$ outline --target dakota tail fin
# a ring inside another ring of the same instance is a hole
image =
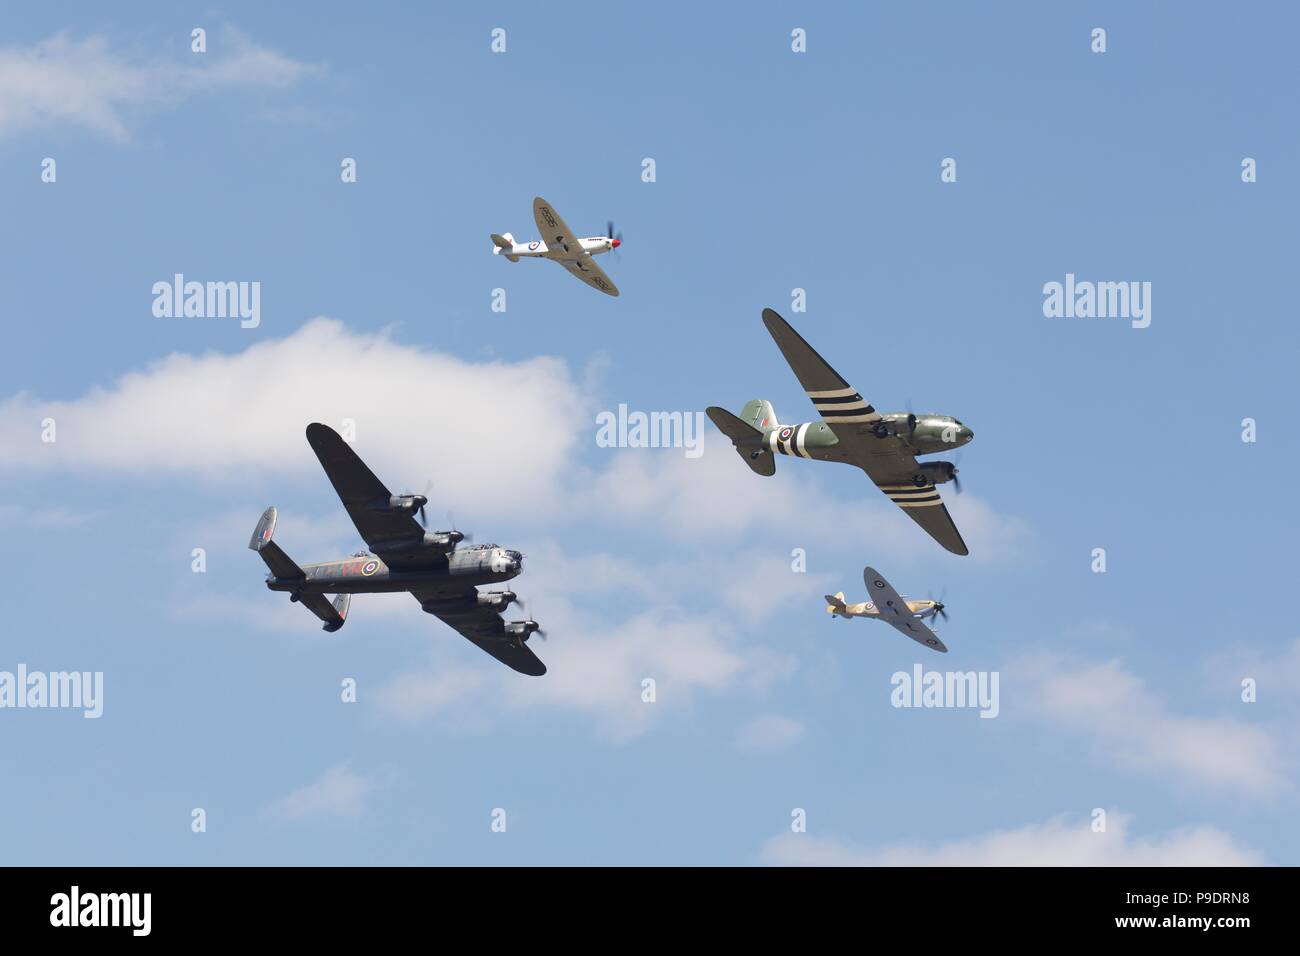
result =
[[[763,443],[764,433],[757,427],[719,407],[714,406],[706,409],[706,413],[718,429],[731,440],[738,453],[754,472],[764,476],[772,476],[775,471],[775,463],[774,454]]]
[[[778,421],[773,406],[766,400],[755,399],[748,402],[744,407],[739,417],[746,423],[761,430],[768,430],[778,427]]]

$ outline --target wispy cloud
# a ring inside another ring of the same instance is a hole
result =
[[[1053,654],[1041,654],[1003,668],[1003,676],[1013,684],[1003,693],[1006,699],[1023,692],[1034,715],[1093,739],[1095,752],[1102,758],[1141,772],[1173,775],[1198,784],[1260,796],[1275,795],[1287,785],[1276,739],[1268,730],[1239,717],[1202,717],[1178,712],[1117,660],[1089,661]]]
[[[379,786],[374,778],[358,774],[344,765],[337,765],[325,771],[319,778],[276,801],[265,811],[273,817],[289,820],[299,820],[311,817],[358,816],[364,811],[366,798]]]
[[[1091,866],[1244,866],[1265,864],[1262,854],[1242,845],[1220,829],[1203,826],[1180,829],[1141,838],[1132,833],[1132,816],[1111,812],[1105,832],[1094,832],[1088,821],[1073,821],[1063,818],[941,843],[904,843],[878,847],[861,847],[829,837],[790,833],[770,838],[761,849],[760,860],[765,864],[783,866]]]
[[[0,137],[27,129],[63,125],[80,126],[120,142],[130,139],[129,119],[136,114],[174,106],[197,94],[234,89],[284,89],[319,69],[252,42],[231,29],[211,38],[207,54],[156,54],[115,49],[104,36],[91,36],[78,39],[62,32],[30,46],[0,48]],[[176,40],[188,50],[188,36]]]

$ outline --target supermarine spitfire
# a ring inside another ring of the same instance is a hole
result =
[[[947,619],[944,603],[935,600],[909,601],[901,597],[875,569],[866,566],[863,577],[872,600],[847,606],[844,601],[844,594],[826,595],[827,611],[834,618],[868,617],[883,620],[910,638],[939,652],[946,653],[948,649],[924,621],[939,616]]]
[[[557,262],[576,277],[594,288],[611,296],[619,296],[619,290],[595,261],[593,256],[614,251],[622,244],[621,233],[615,234],[613,223],[609,221],[606,236],[578,238],[554,209],[542,197],[535,197],[533,204],[534,217],[542,239],[518,244],[510,233],[491,235],[494,255],[502,254],[513,263],[524,257],[544,258]]]
[[[315,422],[306,428],[306,437],[356,527],[370,549],[339,560],[300,566],[271,540],[278,515],[274,507],[266,508],[249,543],[271,570],[265,582],[270,590],[286,592],[324,622],[324,631],[337,631],[346,621],[351,593],[410,592],[427,612],[433,614],[496,659],[522,674],[541,677],[547,669],[524,643],[540,628],[535,620],[503,621],[502,613],[519,598],[512,590],[478,591],[477,586],[503,583],[521,574],[524,554],[492,544],[456,549],[465,537],[459,530],[428,532],[414,517],[425,513],[425,495],[393,495],[333,429]],[[331,603],[325,595],[337,595]]]
[[[766,400],[750,400],[738,417],[719,407],[709,407],[706,412],[754,472],[767,477],[775,473],[775,454],[847,463],[861,468],[886,495],[947,550],[961,556],[969,553],[935,486],[951,481],[959,491],[956,466],[948,461],[918,463],[916,456],[953,450],[974,438],[972,430],[954,417],[929,414],[876,412],[778,313],[766,308],[762,315],[767,328],[823,420],[792,425],[779,425],[772,405]]]

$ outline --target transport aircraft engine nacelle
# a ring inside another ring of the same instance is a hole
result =
[[[919,465],[920,473],[924,475],[935,485],[953,481],[958,473],[958,469],[950,461],[925,462]]]

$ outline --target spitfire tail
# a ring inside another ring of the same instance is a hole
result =
[[[824,595],[827,605],[826,611],[832,615],[843,612],[846,608],[844,600],[845,596],[843,592],[838,592],[834,595]]]
[[[775,473],[775,462],[773,454],[764,443],[764,432],[746,421],[719,407],[708,407],[706,412],[715,425],[721,431],[731,440],[738,453],[750,468],[759,475],[770,476]]]
[[[493,255],[499,255],[504,251],[508,260],[512,262],[518,262],[520,257],[510,254],[510,250],[514,249],[515,241],[513,235],[508,232],[503,235],[491,234],[491,238],[494,244]]]
[[[761,430],[776,428],[779,424],[773,407],[767,400],[755,399],[748,402],[741,412],[740,417],[745,423]]]

